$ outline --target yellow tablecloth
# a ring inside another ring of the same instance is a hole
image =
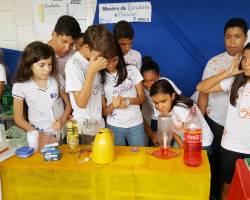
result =
[[[79,154],[69,154],[65,145],[61,148],[63,155],[60,161],[44,161],[42,156],[39,152],[27,159],[22,159],[15,156],[1,163],[0,166],[3,200],[23,200],[36,199],[57,200],[70,199],[75,200],[79,199],[94,200],[155,200],[171,199],[178,200],[209,200],[210,178],[210,169],[207,157],[205,152],[203,152],[203,164],[199,167],[193,168],[185,166],[182,159],[182,151],[180,150],[180,155],[174,159],[166,160],[161,160],[154,157],[149,154],[152,148],[140,148],[139,152],[131,152],[130,147],[115,147],[116,159],[112,164],[106,165],[97,165],[91,161],[78,163],[83,158],[79,158]]]

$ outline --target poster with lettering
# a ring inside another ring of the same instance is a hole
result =
[[[68,15],[72,16],[77,19],[80,25],[82,30],[85,30],[84,24],[87,24],[82,22],[82,20],[86,20],[86,0],[34,0],[32,1],[33,25],[33,30],[35,33],[42,34],[51,34],[54,28],[56,22],[59,17],[63,15]]]
[[[129,22],[151,22],[152,9],[151,2],[150,2],[144,1],[146,2],[137,2],[117,3],[113,3],[99,4],[99,22],[100,24],[111,23],[115,23],[121,20],[125,20]]]

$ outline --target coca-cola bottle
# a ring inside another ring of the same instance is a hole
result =
[[[184,148],[184,155],[183,160],[184,158],[184,163],[189,166],[195,167],[200,165],[202,161],[202,125],[200,120],[196,111],[196,107],[194,105],[190,110],[190,111],[185,121],[184,126],[184,140],[183,144]]]

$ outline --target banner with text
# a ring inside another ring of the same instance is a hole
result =
[[[129,2],[127,3],[115,3],[99,4],[99,22],[100,24],[111,23],[115,23],[121,20],[125,20],[129,22],[151,22],[152,9],[151,2]]]

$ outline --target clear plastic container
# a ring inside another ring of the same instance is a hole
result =
[[[82,124],[80,136],[80,144],[93,144],[94,139],[97,132],[100,127],[98,120],[88,119],[89,120],[85,120]]]

